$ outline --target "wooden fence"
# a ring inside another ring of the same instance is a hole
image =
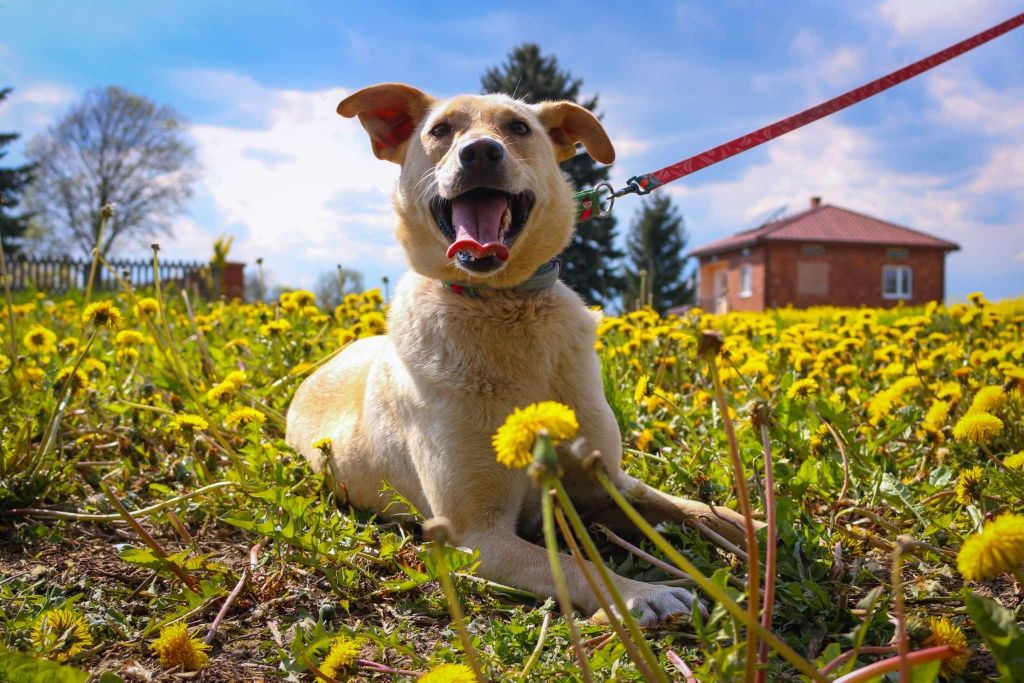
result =
[[[62,292],[85,289],[92,264],[91,260],[16,258],[7,262],[12,290],[17,291],[31,289],[48,292]],[[178,288],[201,287],[206,279],[203,275],[204,268],[207,272],[210,265],[200,262],[171,261],[159,263],[160,279],[163,286]],[[154,268],[151,260],[140,259],[136,260],[115,260],[108,262],[118,273],[135,287],[144,288],[154,285]],[[120,286],[112,273],[100,263],[94,279],[94,290],[118,290]]]

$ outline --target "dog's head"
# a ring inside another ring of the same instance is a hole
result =
[[[358,118],[369,134],[375,156],[402,165],[395,203],[398,219],[397,236],[414,270],[433,279],[485,281],[496,287],[517,285],[566,247],[571,237],[575,214],[572,190],[557,164],[575,154],[577,143],[582,143],[593,158],[602,163],[612,163],[615,152],[599,121],[586,109],[570,102],[546,102],[533,106],[503,95],[464,95],[441,102],[407,85],[387,83],[361,89],[338,104],[339,115]]]

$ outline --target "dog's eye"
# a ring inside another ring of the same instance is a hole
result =
[[[521,121],[513,121],[509,126],[509,130],[513,133],[520,136],[524,136],[529,134],[531,130],[527,124]]]
[[[429,132],[430,135],[437,138],[442,138],[448,135],[451,131],[451,125],[445,122],[441,122],[432,127]]]

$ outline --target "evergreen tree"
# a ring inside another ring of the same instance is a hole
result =
[[[644,199],[641,212],[630,227],[627,249],[627,293],[626,308],[632,307],[638,301],[649,304],[661,313],[672,307],[693,302],[695,293],[692,280],[686,268],[687,259],[684,255],[688,239],[683,218],[667,193],[656,193]]]
[[[21,250],[17,240],[24,235],[28,227],[29,217],[25,214],[15,214],[14,210],[20,202],[22,196],[32,179],[33,165],[25,165],[17,167],[5,168],[0,167],[0,238],[5,254],[9,257]],[[0,161],[8,153],[4,148],[20,136],[16,133],[0,133]],[[10,88],[0,89],[0,103],[9,94]]]
[[[623,290],[624,282],[618,270],[623,253],[615,247],[615,218],[609,216],[602,218],[594,218],[577,226],[571,242],[562,255],[561,279],[589,302],[607,304]],[[555,57],[542,55],[538,44],[527,43],[513,49],[504,65],[489,69],[481,79],[484,93],[504,93],[530,103],[557,100],[570,100],[594,112],[598,102],[597,96],[581,101],[579,97],[582,81],[561,70]],[[588,154],[582,153],[561,163],[562,168],[571,178],[576,188],[587,188],[609,179],[609,168],[599,166]]]

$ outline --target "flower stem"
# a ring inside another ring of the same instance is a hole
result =
[[[720,604],[738,620],[746,625],[748,629],[754,631],[785,659],[801,672],[815,682],[824,683],[828,680],[816,670],[813,665],[782,640],[761,625],[756,617],[752,618],[748,612],[741,607],[682,555],[635,509],[610,480],[605,472],[596,467],[595,476],[613,500],[634,524],[643,533],[682,570],[691,576],[697,585]]]
[[[746,545],[748,558],[748,612],[752,620],[757,620],[760,600],[759,591],[759,551],[753,519],[752,511],[733,423],[729,415],[729,408],[721,379],[718,372],[716,360],[714,356],[707,360],[709,371],[714,387],[728,442],[738,500],[745,524]],[[748,627],[744,680],[748,683],[754,681],[755,667],[758,650],[757,636],[749,631]]]
[[[767,527],[764,590],[764,605],[761,617],[761,625],[767,630],[771,630],[773,613],[777,556],[777,539],[776,514],[772,452],[767,424],[762,421],[760,425],[760,432],[764,457],[765,479],[764,484],[766,521]],[[758,656],[759,669],[756,674],[756,683],[764,683],[767,671],[768,643],[761,641]]]
[[[555,511],[556,520],[566,542],[569,546],[573,556],[591,591],[599,603],[613,629],[626,649],[628,654],[647,681],[667,682],[647,644],[630,613],[620,607],[617,615],[587,566],[582,552],[576,542],[572,531],[569,527],[562,509],[558,507]],[[616,606],[624,603],[611,581],[607,579],[607,571],[602,572],[598,569],[608,591],[617,597]],[[603,568],[603,563],[599,555],[595,553],[590,555],[592,563]],[[628,618],[632,625],[627,635],[622,623]],[[644,650],[642,655],[638,647]],[[623,620],[618,619],[621,613]]]
[[[536,665],[543,651],[544,646],[553,614],[549,611],[545,613],[541,626],[537,642],[529,658],[525,664],[519,678],[524,681]]]
[[[450,616],[461,643],[470,667],[473,671],[478,683],[483,683],[487,680],[483,675],[480,663],[468,632],[465,626],[465,621],[458,594],[452,581],[445,554],[442,545],[439,541],[430,541],[430,550],[438,570],[438,577],[446,596]]]
[[[583,679],[587,683],[592,683],[591,674],[586,654],[582,646],[573,616],[573,609],[571,599],[558,552],[553,509],[553,504],[550,486],[552,477],[548,477],[541,482],[541,499],[544,537],[553,580],[555,585],[557,598],[566,623],[570,638]]]

